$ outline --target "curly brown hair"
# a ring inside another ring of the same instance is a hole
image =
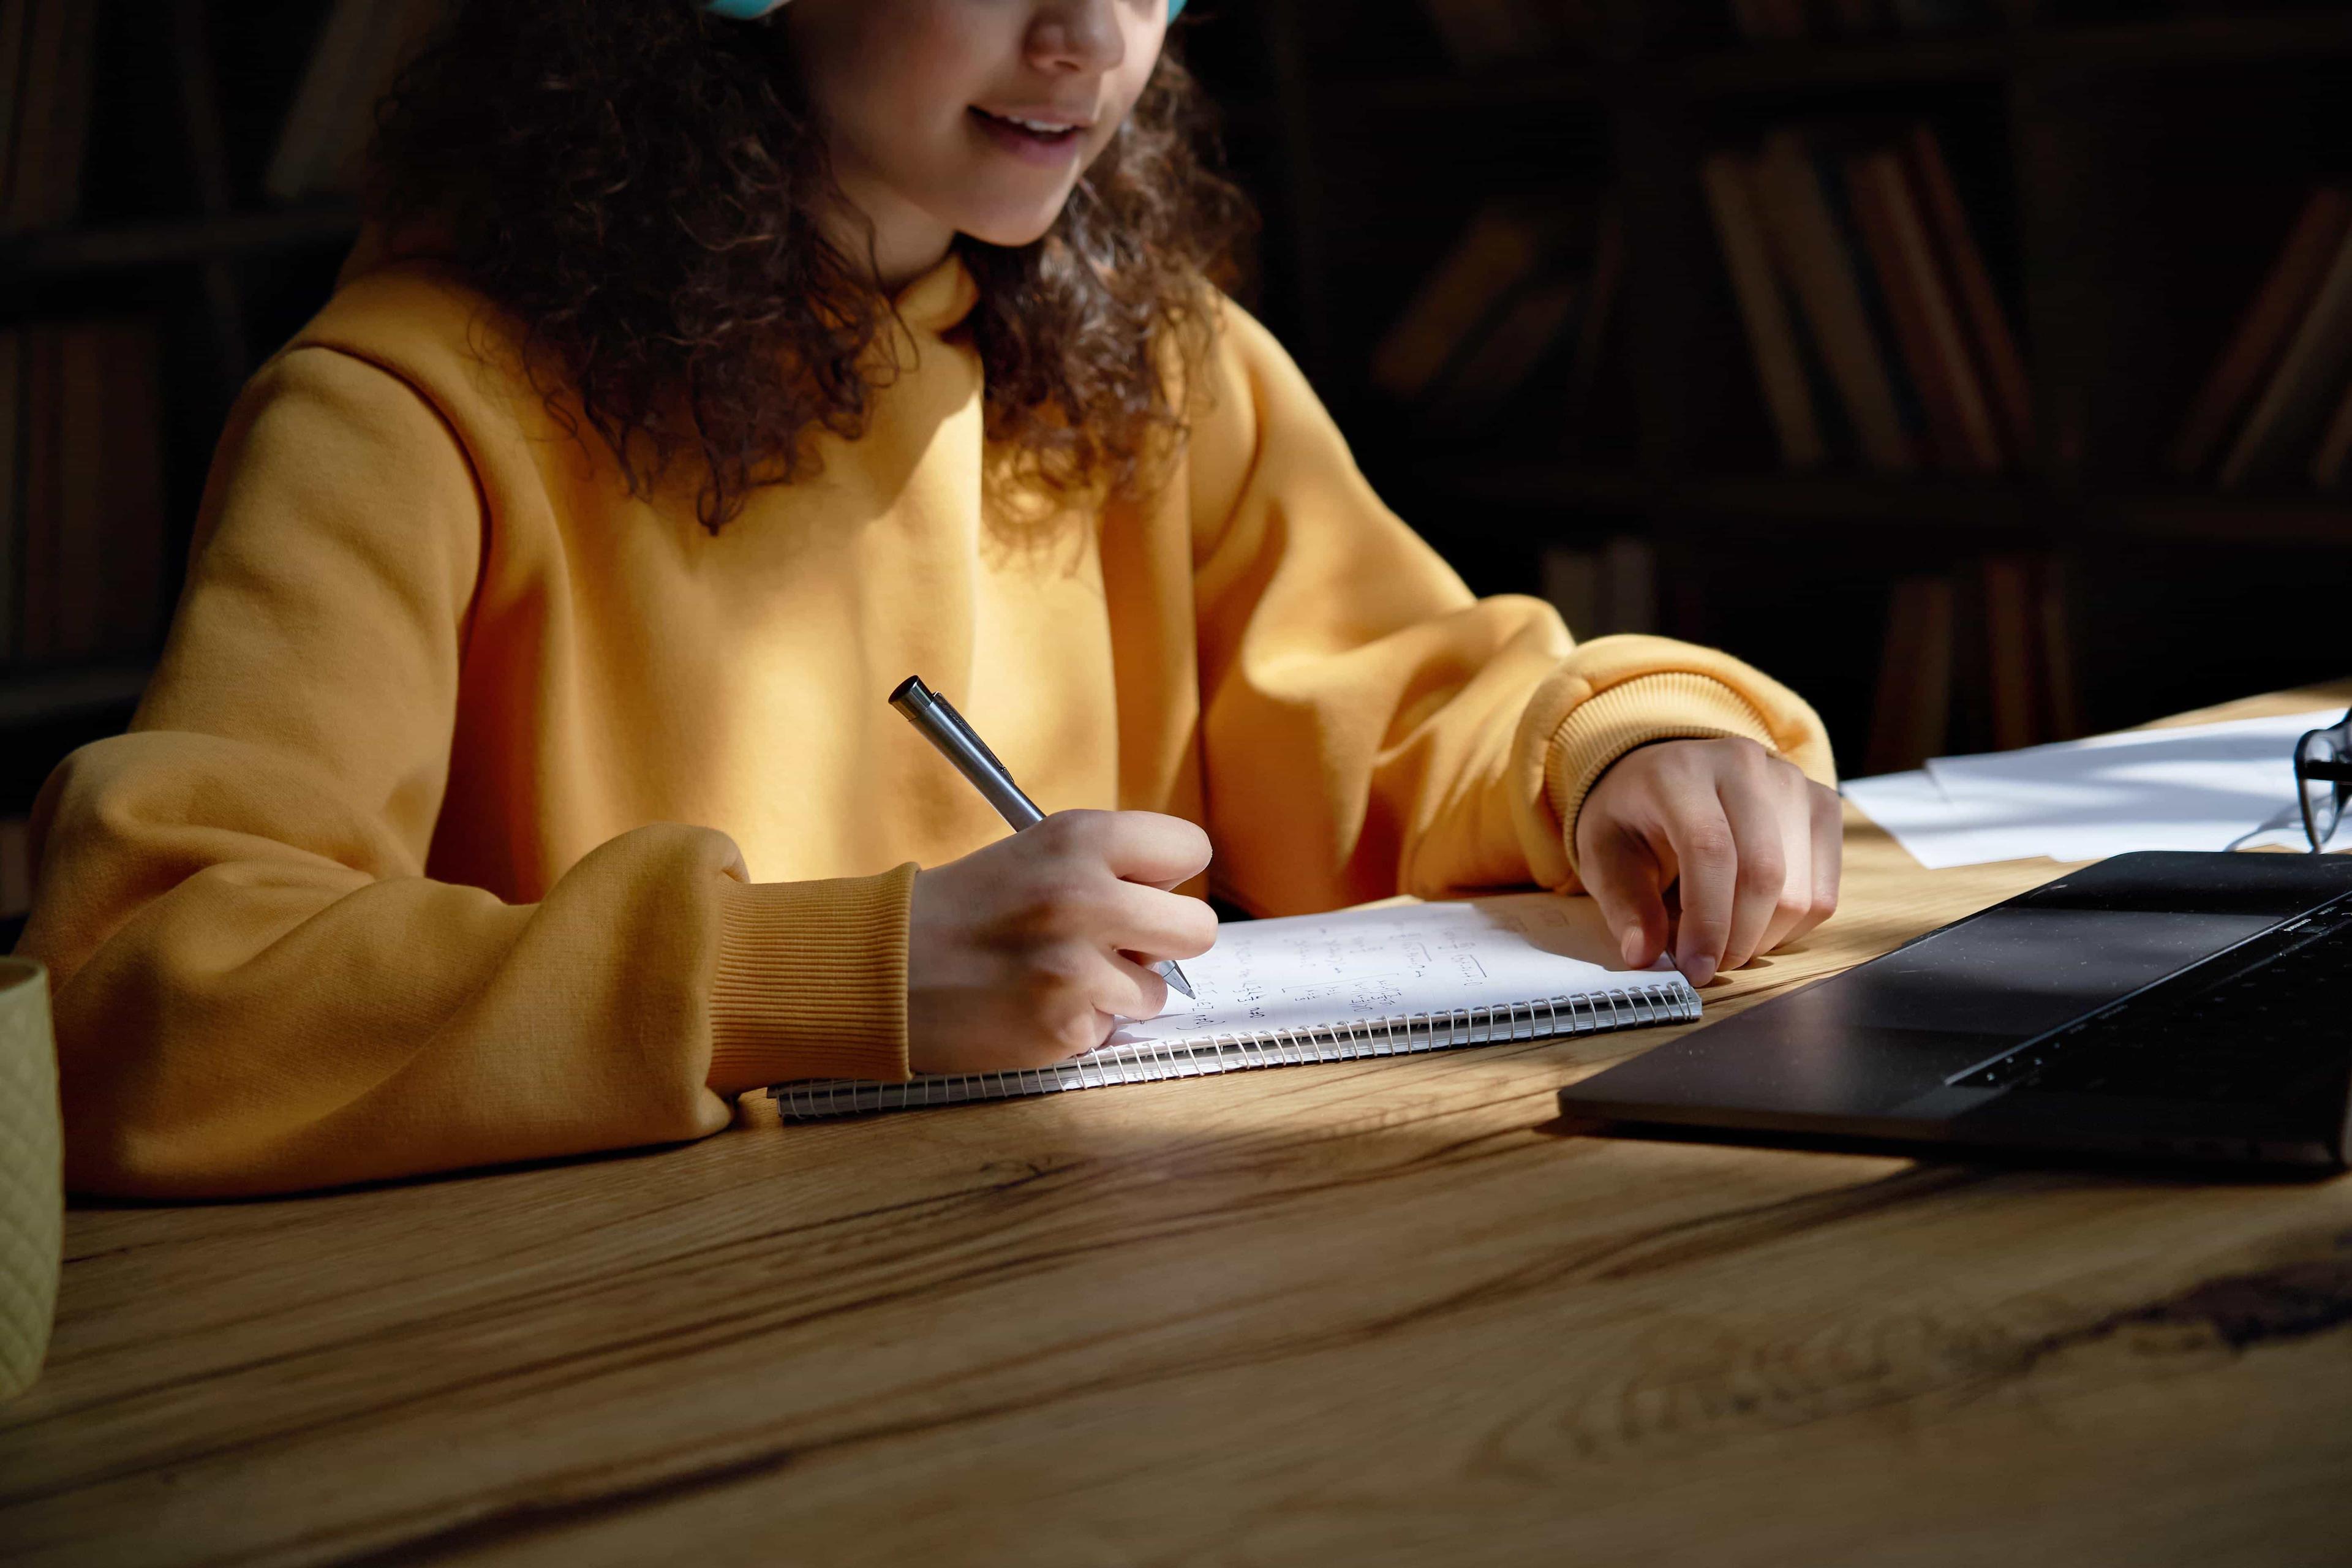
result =
[[[817,431],[854,439],[865,430],[877,392],[899,367],[877,345],[891,315],[869,265],[828,240],[823,219],[842,199],[782,26],[711,19],[691,0],[463,0],[384,103],[371,159],[370,212],[389,234],[433,233],[435,255],[524,325],[530,372],[558,418],[592,426],[641,496],[683,456],[700,459],[699,520],[713,531],[735,516],[751,489],[813,475]],[[1171,47],[1130,115],[1041,240],[1014,249],[957,238],[980,295],[965,331],[984,366],[986,432],[1059,493],[1136,485],[1155,438],[1181,432],[1185,416],[1164,369],[1170,347],[1196,358],[1214,330],[1213,287],[1229,286],[1253,215],[1239,191],[1215,171],[1206,101]]]

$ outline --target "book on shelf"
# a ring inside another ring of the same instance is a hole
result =
[[[1914,448],[1896,406],[1889,363],[1871,321],[1854,255],[1844,240],[1820,170],[1802,132],[1783,130],[1768,136],[1755,169],[1769,250],[1790,281],[1803,319],[1834,383],[1867,466],[1885,471],[1904,472],[1914,468]]]
[[[1951,741],[1956,701],[1973,716],[1975,730],[1996,749],[2013,749],[2077,735],[2083,728],[2074,687],[2063,583],[2055,558],[2038,554],[1997,554],[1981,559],[1973,574],[1936,574],[1899,578],[1890,588],[1863,772],[1874,774],[1906,771],[1945,752]]]
[[[1848,444],[1867,467],[1899,474],[1927,464],[1952,472],[1995,474],[2031,452],[2032,414],[2022,361],[1933,132],[1922,124],[1896,132],[1818,128],[1773,131],[1757,155],[1721,150],[1702,161],[1701,181],[1768,414],[1785,467],[1811,468]]]
[[[1822,130],[1805,140],[1835,238],[1853,266],[1857,292],[1872,339],[1881,356],[1895,416],[1913,468],[1934,462],[1936,454],[1922,395],[1910,363],[1903,353],[1886,280],[1874,265],[1846,176],[1846,159],[1864,142],[1851,132]]]
[[[1936,132],[1926,122],[1914,123],[1904,143],[1904,170],[1911,176],[1972,331],[1971,342],[1979,358],[1993,401],[2016,456],[2031,456],[2036,440],[2030,378],[2007,312],[1995,289],[1990,271]]]
[[[1989,717],[1993,748],[2011,751],[2050,739],[2042,721],[2042,685],[2036,676],[2042,667],[2035,599],[2038,588],[2032,563],[2015,556],[1990,556],[1981,563],[1982,627],[1988,668]]]
[[[2347,367],[2352,367],[2352,233],[2339,242],[2326,272],[2217,473],[2218,481],[2225,489],[2274,476],[2294,454],[2310,450],[2344,386]]]
[[[2331,182],[2315,187],[2302,204],[2282,243],[2190,403],[2166,460],[2176,476],[2192,479],[2208,472],[2223,489],[2288,478],[2299,461],[2311,482],[2326,489],[2341,485],[2352,450],[2352,189]]]
[[[1935,448],[1943,467],[1958,471],[1999,472],[2004,461],[1990,409],[1962,332],[1958,313],[1897,153],[1883,149],[1854,156],[1846,163],[1845,179],[1856,221],[1881,286],[1905,363],[1919,395]]]
[[[0,0],[0,233],[23,233],[70,225],[79,208],[82,165],[92,110],[100,7],[89,0]]]
[[[1998,745],[2031,746],[2081,735],[2084,726],[2074,675],[2074,668],[2062,559],[2051,553],[1993,557],[1983,563],[1988,637],[1996,640],[1991,721]],[[2003,659],[2013,664],[2013,671],[2002,668]],[[2000,641],[2011,629],[2020,634]]]
[[[283,122],[262,183],[268,196],[281,203],[357,191],[379,103],[446,12],[446,0],[335,0],[326,15]]]
[[[1582,300],[1588,283],[1582,277],[1552,269],[1537,273],[1502,302],[1486,329],[1480,331],[1431,389],[1427,411],[1433,423],[1459,426],[1484,416],[1508,400],[1562,341]]]
[[[2310,305],[2352,225],[2352,195],[2342,186],[2328,184],[2315,188],[2297,215],[2284,243],[2191,404],[2169,454],[2169,467],[2180,479],[2198,477],[2218,452],[2236,416],[2242,412]]]
[[[1541,591],[1579,641],[1623,633],[1655,633],[1658,624],[1656,555],[1650,542],[1632,535],[1617,535],[1591,546],[1555,545],[1544,550],[1539,564]]]
[[[1537,382],[1545,367],[1565,362],[1565,388],[1559,411],[1565,432],[1580,430],[1589,410],[1623,267],[1622,222],[1613,201],[1592,212],[1580,210],[1541,267],[1495,310],[1431,387],[1422,407],[1432,426],[1460,431],[1489,420]],[[1547,397],[1559,389],[1546,379]]]
[[[1921,575],[1898,579],[1890,590],[1864,773],[1878,774],[1915,769],[1947,749],[1954,690],[1957,637],[1955,584],[1948,575]]]
[[[1370,365],[1372,387],[1396,400],[1410,400],[1423,395],[1507,297],[1536,275],[1552,244],[1553,215],[1543,207],[1522,202],[1500,202],[1483,206],[1374,348]]]
[[[1785,466],[1792,469],[1812,468],[1822,463],[1825,447],[1780,273],[1772,263],[1754,194],[1754,161],[1731,152],[1710,153],[1702,166],[1703,185],[1755,364],[1759,384]]]
[[[0,549],[15,570],[0,573],[0,626],[6,634],[0,658],[21,665],[66,664],[145,653],[160,628],[164,541],[156,333],[143,321],[40,321],[0,334],[0,370],[8,375],[0,405],[9,440],[0,440]]]
[[[1433,426],[1464,427],[1493,415],[1524,389],[1542,367],[1568,356],[1569,416],[1574,421],[1590,395],[1623,264],[1622,220],[1613,200],[1591,205],[1560,198],[1513,198],[1482,207],[1375,347],[1370,370],[1372,387],[1392,400],[1412,407]]]

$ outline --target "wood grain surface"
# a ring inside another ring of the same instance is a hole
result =
[[[1593,1139],[1553,1119],[1558,1087],[1662,1038],[1648,1032],[1129,1088],[786,1129],[753,1100],[730,1133],[678,1149],[288,1200],[72,1211],[59,1320],[45,1380],[0,1413],[0,1558],[29,1563],[877,1563],[2346,1564],[2352,1549],[2352,1181],[2229,1180]],[[1814,938],[1709,988],[1711,1016],[1820,976],[2057,874],[2047,861],[1924,873],[1882,833],[1851,816],[1844,907]],[[2231,705],[2229,715],[2324,705],[2318,689]]]

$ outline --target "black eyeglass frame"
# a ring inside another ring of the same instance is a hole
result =
[[[2306,836],[2313,853],[2321,852],[2343,819],[2346,805],[2352,800],[2352,710],[2332,727],[2307,731],[2298,739],[2294,754],[2297,797]],[[2314,820],[2312,793],[2307,786],[2312,782],[2333,784],[2333,808],[2325,827]],[[2327,742],[2333,756],[2317,762],[2305,759],[2315,741]]]

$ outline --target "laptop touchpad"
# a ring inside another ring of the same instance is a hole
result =
[[[2273,926],[2280,915],[2037,909],[2002,906],[1850,972],[1658,1047],[1607,1074],[1606,1097],[1856,1114],[1890,1112],[1955,1073]]]

